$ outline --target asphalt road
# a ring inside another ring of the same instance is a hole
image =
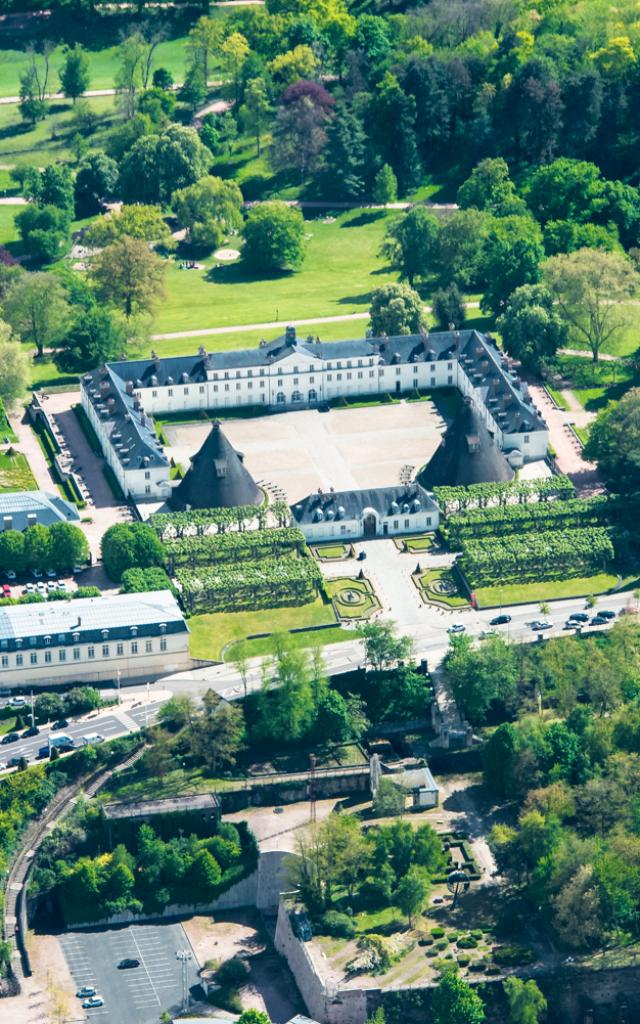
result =
[[[96,733],[109,740],[135,732],[144,726],[148,715],[148,722],[152,722],[163,701],[159,700],[148,703],[146,712],[144,706],[130,708],[125,711],[114,713],[114,709],[108,709],[92,718],[84,718],[79,721],[69,720],[70,724],[62,732],[76,740],[76,746],[81,747],[81,736]],[[61,730],[54,731],[47,726],[41,726],[39,735],[4,745],[0,744],[0,763],[4,764],[13,756],[25,756],[30,763],[34,763],[39,749],[47,744],[49,734],[60,734]],[[29,720],[30,705],[19,708],[25,722]]]
[[[198,966],[181,923],[167,924],[134,925],[99,931],[70,931],[60,936],[60,942],[75,983],[76,991],[84,986],[93,986],[105,1001],[104,1006],[83,1011],[78,998],[78,1016],[85,1013],[88,1020],[101,1024],[156,1024],[165,1009],[175,1015],[182,1007],[183,988],[181,963],[176,958],[177,950],[187,950],[193,954],[187,965],[187,983],[190,991],[198,985]],[[141,965],[135,969],[118,970],[117,965],[124,958],[138,959]]]

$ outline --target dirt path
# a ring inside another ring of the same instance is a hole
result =
[[[593,359],[591,351],[585,350],[579,350],[567,348],[562,348],[558,350],[559,354],[588,359]],[[610,362],[619,362],[623,361],[625,357],[604,353],[600,353],[599,357],[599,361]]]

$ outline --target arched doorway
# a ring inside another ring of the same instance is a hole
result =
[[[308,400],[311,404],[311,402],[316,402],[317,400],[317,390],[313,388],[309,390],[308,396]]]
[[[283,392],[278,392],[276,398],[277,405],[278,404],[285,404],[285,396]]]
[[[375,512],[366,510],[363,514],[363,533],[365,537],[372,537],[377,535],[377,517]]]

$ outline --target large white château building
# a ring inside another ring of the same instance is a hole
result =
[[[515,466],[546,457],[548,438],[547,426],[532,403],[527,389],[491,340],[473,329],[396,337],[367,338],[330,343],[298,338],[294,327],[288,328],[284,336],[252,349],[208,353],[203,347],[194,355],[113,362],[82,377],[82,404],[98,436],[104,454],[125,494],[137,500],[167,499],[171,493],[169,461],[155,433],[152,415],[255,407],[274,412],[316,406],[343,397],[454,387],[473,399],[497,445]]]

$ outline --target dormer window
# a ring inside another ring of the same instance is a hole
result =
[[[50,646],[51,645],[51,641],[52,639],[50,635],[48,635],[44,637],[44,642],[46,646]]]
[[[78,642],[80,639],[80,633],[78,632],[73,632],[72,636],[73,642]]]
[[[138,633],[138,627],[136,626],[132,626],[130,627],[131,631],[131,635],[132,637],[136,637]]]
[[[58,643],[62,645],[65,641],[65,635],[64,633],[60,633],[59,635],[58,633]]]
[[[109,636],[109,630],[107,629],[102,629],[101,632],[102,638],[103,640],[107,640]]]
[[[162,634],[166,633],[167,625],[166,623],[162,623],[159,625],[160,633]]]
[[[23,644],[22,638],[16,638],[16,640],[15,642],[18,649],[22,647],[22,642]]]

